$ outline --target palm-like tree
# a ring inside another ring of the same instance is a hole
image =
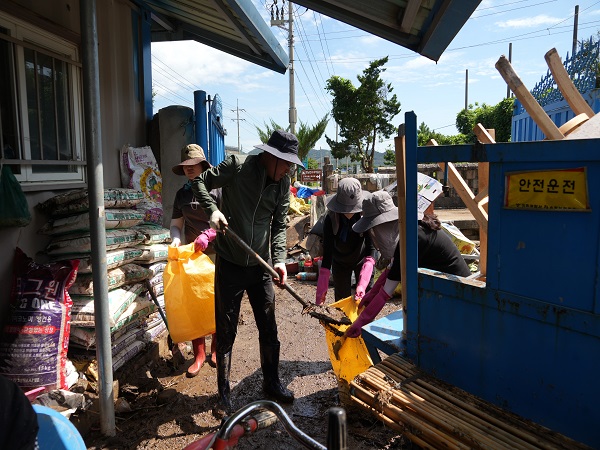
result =
[[[327,113],[323,118],[312,127],[301,121],[295,136],[298,138],[298,155],[301,160],[304,160],[307,156],[309,152],[323,135],[329,120],[329,116]],[[258,127],[256,127],[261,142],[266,143],[273,132],[278,129],[283,129],[289,131],[289,127],[283,127],[278,124],[271,118],[270,124],[265,124],[265,128],[264,130]]]

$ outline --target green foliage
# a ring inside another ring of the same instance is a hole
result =
[[[510,142],[511,134],[511,126],[514,103],[514,98],[505,98],[493,107],[483,103],[480,107],[478,103],[474,105],[469,105],[467,109],[461,110],[457,115],[456,122],[456,126],[460,133],[465,134],[468,143],[476,143],[476,138],[473,131],[476,124],[481,123],[485,129],[495,129],[495,142]]]
[[[432,138],[439,145],[456,145],[463,144],[467,143],[467,136],[461,133],[456,135],[444,135],[440,133],[436,132],[432,130],[423,122],[419,126],[417,133],[419,133],[417,137],[419,146],[426,146]]]
[[[298,155],[301,161],[306,157],[311,149],[313,149],[316,143],[322,136],[330,119],[327,113],[323,118],[312,127],[301,121],[300,125],[296,133],[296,137],[298,138]],[[270,124],[265,124],[265,128],[264,130],[258,127],[256,127],[261,142],[266,143],[274,131],[278,129],[289,131],[289,127],[283,127],[278,124],[271,118]]]
[[[362,75],[358,75],[359,86],[355,87],[350,80],[337,76],[333,76],[327,80],[326,89],[332,96],[332,115],[339,127],[339,143],[326,136],[326,140],[331,149],[333,157],[341,159],[347,157],[354,161],[360,161],[362,168],[365,172],[370,173],[374,171],[373,163],[376,142],[381,142],[391,136],[397,130],[391,121],[401,110],[400,104],[395,94],[391,95],[393,89],[392,85],[383,81],[380,76],[386,70],[383,66],[388,62],[388,57],[373,61],[364,71]]]
[[[307,166],[306,168],[309,169],[318,169],[320,168],[319,161],[315,160],[317,159],[311,158],[309,156]]]
[[[396,163],[395,152],[394,150],[388,147],[385,151],[384,154],[384,164],[387,166],[395,166]]]

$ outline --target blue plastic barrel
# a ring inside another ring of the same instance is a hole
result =
[[[65,417],[51,408],[35,404],[33,407],[37,415],[39,428],[38,435],[38,445],[41,450],[86,450],[86,446],[80,434],[74,425]]]

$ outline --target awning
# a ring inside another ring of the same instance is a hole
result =
[[[152,10],[152,23],[151,38],[152,42],[194,40],[277,72],[285,74],[289,61],[288,55],[281,46],[262,16],[250,0],[146,0],[145,4]]]
[[[341,21],[390,41],[437,62],[442,54],[478,6],[482,0],[294,0],[295,4],[301,5],[323,14]]]

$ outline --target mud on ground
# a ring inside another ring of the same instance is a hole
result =
[[[171,357],[155,359],[141,369],[120,379],[120,395],[131,407],[132,412],[116,413],[117,436],[108,439],[100,434],[97,412],[84,413],[93,419],[90,431],[83,436],[88,449],[138,449],[169,450],[180,449],[217,429],[220,423],[211,413],[216,400],[216,369],[206,363],[195,378],[186,378],[185,371],[192,362],[192,354],[179,364]],[[292,405],[281,405],[296,426],[321,444],[327,445],[327,410],[334,406],[346,406],[348,433],[348,448],[355,450],[378,449],[413,449],[417,448],[397,432],[386,427],[372,415],[352,407],[340,404],[337,380],[331,368],[324,331],[318,320],[301,314],[302,305],[285,290],[276,290],[277,306],[276,312],[281,344],[280,378],[294,392],[296,399]],[[237,338],[234,344],[231,373],[233,407],[239,408],[253,401],[263,398],[257,330],[249,303],[244,297]],[[271,427],[243,437],[235,449],[300,449],[305,448],[288,435],[280,422]],[[316,291],[316,282],[298,282],[291,280],[290,284],[306,302],[313,302]],[[397,298],[387,303],[380,317],[398,309],[400,302]],[[333,289],[330,288],[326,302],[333,302]]]

